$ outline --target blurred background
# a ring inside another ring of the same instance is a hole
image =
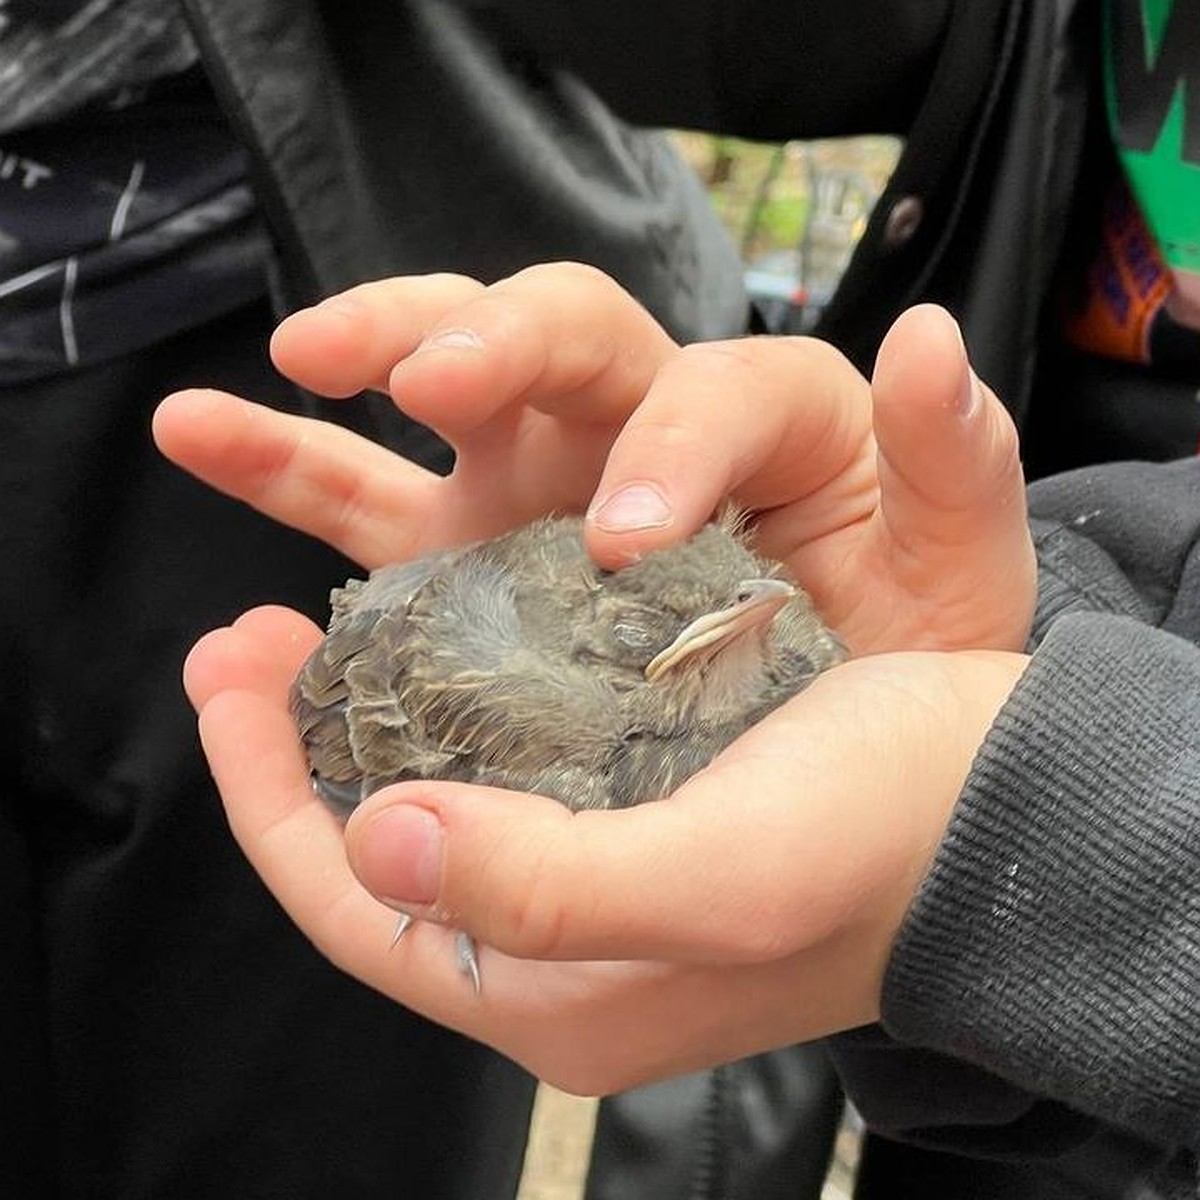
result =
[[[899,156],[900,140],[884,136],[766,144],[680,131],[671,137],[706,186],[714,206],[738,247],[745,263],[747,286],[771,332],[804,333],[810,330],[833,291]]]

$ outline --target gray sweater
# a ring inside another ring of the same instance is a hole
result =
[[[885,980],[882,1026],[838,1038],[835,1052],[849,1091],[870,1123],[884,1132],[967,1154],[1047,1158],[1067,1181],[1095,1170],[1097,1140],[1112,1154],[1137,1161],[1150,1195],[1196,1195],[1195,1152],[1200,1142],[1200,551],[1200,460],[1160,466],[1136,463],[1091,468],[1040,482],[1029,491],[1041,575],[1032,662],[980,750],[933,867],[902,927]]]

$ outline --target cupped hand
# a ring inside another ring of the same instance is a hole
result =
[[[314,795],[286,706],[288,682],[320,633],[288,610],[264,608],[203,639],[189,657],[185,678],[233,831],[250,860],[298,925],[333,962],[392,999],[499,1049],[545,1079],[577,1092],[606,1092],[872,1021],[877,1017],[881,980],[893,936],[934,852],[979,743],[1024,666],[1022,656],[989,652],[890,654],[867,657],[836,668],[746,734],[666,801],[617,812],[571,814],[551,800],[462,785],[412,783],[383,790],[359,808],[344,833]],[[477,995],[454,965],[452,926],[480,940],[483,991]],[[424,917],[389,950],[395,907]]]
[[[168,396],[154,417],[154,436],[163,453],[205,481],[282,522],[315,535],[368,569],[498,533],[551,511],[580,511],[589,497],[616,433],[662,364],[678,349],[651,316],[602,273],[576,264],[555,264],[530,269],[489,288],[455,275],[403,277],[363,285],[285,319],[273,336],[271,354],[280,371],[317,394],[344,398],[369,388],[389,393],[408,416],[436,430],[456,450],[454,473],[444,479],[330,423],[287,415],[205,388]]]
[[[748,733],[668,800],[624,812],[571,815],[549,800],[461,786],[409,784],[373,796],[343,833],[313,795],[286,702],[287,685],[320,633],[295,613],[261,609],[202,640],[185,672],[209,759],[237,838],[271,889],[314,942],[343,968],[401,1002],[497,1047],[544,1077],[581,1091],[607,1091],[872,1020],[893,935],[937,844],[974,752],[1024,663],[1015,654],[882,654],[903,647],[1011,648],[1022,644],[1033,601],[1033,568],[1014,433],[998,402],[972,375],[955,326],[940,309],[914,309],[895,325],[869,384],[831,347],[810,339],[751,339],[678,349],[635,303],[593,271],[562,265],[531,270],[489,289],[456,277],[397,280],[364,287],[285,322],[273,343],[277,364],[301,384],[337,396],[376,386],[456,447],[456,471],[442,480],[331,425],[282,415],[218,393],[186,393],[163,402],[154,431],[166,454],[218,487],[328,541],[368,567],[502,530],[548,510],[586,510],[589,549],[610,567],[691,533],[729,495],[751,512],[759,548],[786,561],[860,658],[836,669]],[[454,967],[451,925],[483,943],[484,995],[478,999]],[[389,952],[390,913],[370,893],[424,918]]]
[[[218,392],[194,391],[167,398],[155,418],[155,435],[165,454],[220,489],[328,542],[368,568],[501,531],[548,511],[588,511],[588,547],[602,565],[614,566],[693,533],[728,496],[752,513],[756,543],[765,554],[785,560],[856,654],[901,648],[1021,647],[1031,620],[1035,574],[1015,432],[1001,405],[971,372],[956,326],[944,311],[924,305],[903,315],[885,340],[870,384],[831,346],[809,338],[751,338],[679,348],[638,304],[600,273],[570,263],[529,269],[489,288],[459,276],[399,278],[357,288],[283,322],[271,347],[278,367],[307,388],[335,397],[381,388],[409,415],[439,431],[456,449],[456,470],[445,480],[331,424],[280,414]]]

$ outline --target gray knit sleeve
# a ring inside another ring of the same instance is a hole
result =
[[[936,861],[899,936],[884,985],[885,1026],[896,1038],[976,1064],[1017,1085],[1167,1143],[1195,1145],[1200,1133],[1200,650],[1186,641],[1117,616],[1072,614],[1054,623],[978,756]]]
[[[1029,647],[1034,658],[981,748],[933,865],[901,929],[885,976],[882,1025],[833,1039],[833,1052],[849,1092],[874,1127],[903,1138],[966,1153],[1040,1159],[1066,1180],[1117,1153],[1132,1161],[1130,1178],[1169,1173],[1175,1182],[1146,1194],[1196,1196],[1195,1155],[1200,1133],[1200,460],[1164,465],[1115,464],[1041,481],[1029,493],[1039,564],[1038,606]]]

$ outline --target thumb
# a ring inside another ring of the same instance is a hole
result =
[[[1027,526],[1024,485],[1016,429],[1002,404],[972,371],[957,323],[944,309],[929,304],[912,308],[899,317],[881,344],[872,381],[875,432],[879,453],[881,535],[887,542],[894,570],[939,580],[942,608],[977,614],[987,627],[959,629],[956,644],[1016,649],[1023,645],[1031,619],[1036,566]],[[979,605],[980,595],[992,597],[994,604]]]
[[[730,793],[746,794],[746,781],[718,762],[688,782],[669,799],[622,810],[571,812],[548,798],[461,784],[409,783],[382,790],[355,811],[345,830],[349,866],[367,890],[398,911],[463,930],[484,944],[517,958],[557,960],[650,959],[712,964],[767,961],[823,935],[836,921],[796,863],[813,855],[811,845],[782,813],[796,813],[795,783],[785,777],[757,782],[751,802],[730,805]],[[758,818],[775,832],[769,849],[745,831]],[[805,903],[792,893],[806,892]]]
[[[964,704],[954,656],[929,656],[931,666],[912,656],[875,655],[852,661],[819,677],[807,690],[751,729],[667,799],[622,810],[571,812],[547,798],[462,784],[414,782],[383,789],[356,810],[345,829],[350,867],[370,893],[402,912],[462,929],[483,943],[515,957],[559,960],[635,959],[717,964],[769,962],[813,945],[853,922],[896,922],[939,831],[993,707]],[[915,803],[897,803],[897,787],[912,774],[919,785]],[[911,703],[910,695],[921,681],[928,702]],[[863,710],[886,715],[863,726]],[[935,756],[924,750],[935,739],[942,750]]]
[[[414,783],[387,788],[369,799],[351,817],[345,832],[349,865],[365,888],[396,910],[466,931],[480,942],[516,958],[558,960],[657,958],[708,961],[727,958],[732,939],[737,957],[746,957],[745,947],[706,920],[712,882],[703,883],[687,865],[689,855],[699,852],[695,811],[667,801],[624,810],[570,812],[554,799],[464,784]],[[680,925],[681,912],[695,918]]]

